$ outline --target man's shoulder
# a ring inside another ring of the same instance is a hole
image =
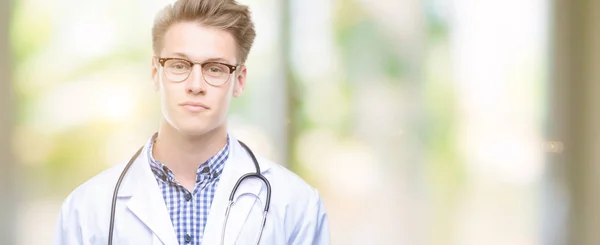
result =
[[[104,170],[90,178],[78,186],[69,194],[65,200],[65,204],[67,202],[83,203],[87,202],[89,203],[96,202],[103,198],[114,189],[116,182],[121,172],[125,168],[126,163],[121,163]]]
[[[293,227],[294,231],[290,233],[292,240],[297,239],[328,239],[327,228],[327,216],[324,204],[318,190],[297,174],[286,167],[269,160],[259,158],[265,165],[269,164],[269,170],[264,173],[265,177],[269,180],[272,190],[271,208],[277,213],[285,213],[286,217],[284,227]],[[319,232],[318,236],[310,232]],[[314,238],[322,235],[322,238]],[[318,244],[330,244],[326,242]],[[315,227],[308,228],[312,225]]]
[[[320,199],[318,190],[299,175],[283,165],[268,159],[261,157],[257,158],[264,164],[269,166],[269,170],[265,172],[265,177],[269,180],[272,190],[274,196],[276,194],[280,197],[285,197],[289,202],[302,203],[318,201]]]

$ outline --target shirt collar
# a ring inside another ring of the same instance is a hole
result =
[[[224,167],[225,163],[229,157],[230,147],[231,146],[229,134],[227,134],[227,142],[225,146],[218,152],[203,163],[199,165],[196,174],[196,180],[197,182],[203,179],[205,174],[208,178],[218,178],[222,174]],[[154,134],[149,140],[146,145],[147,149],[147,155],[151,169],[157,179],[161,181],[167,182],[176,182],[174,174],[167,166],[160,162],[156,160],[153,156],[153,147],[157,134]]]

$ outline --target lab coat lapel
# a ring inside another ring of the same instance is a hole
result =
[[[256,172],[253,162],[251,158],[237,141],[237,140],[230,135],[232,145],[229,158],[227,161],[212,203],[203,240],[203,244],[221,244],[221,239],[223,224],[225,220],[225,214],[231,192],[235,184],[240,177],[247,173],[252,173]],[[249,213],[250,213],[261,191],[266,189],[261,181],[254,178],[248,178],[239,186],[234,197],[234,202],[231,208],[225,232],[225,244],[235,244],[236,241]],[[268,170],[266,166],[260,165],[262,174]],[[262,207],[262,203],[258,201],[259,205],[255,207]],[[257,212],[262,211],[262,209],[254,211]]]
[[[168,245],[177,245],[178,243],[171,221],[160,190],[148,163],[147,153],[147,147],[145,147],[130,169],[119,191],[119,197],[132,197],[126,203],[127,208],[143,223],[148,227],[163,244]],[[117,214],[116,219],[119,219]]]

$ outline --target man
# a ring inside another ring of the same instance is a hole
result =
[[[327,216],[318,192],[297,176],[280,165],[258,157],[260,172],[271,185],[270,203],[263,229],[263,210],[269,199],[268,184],[255,177],[244,179],[235,192],[231,209],[227,208],[230,196],[237,181],[245,174],[256,172],[251,151],[238,142],[227,128],[227,113],[231,98],[240,96],[246,84],[247,69],[244,64],[256,35],[248,8],[231,0],[179,0],[158,13],[152,30],[153,44],[152,71],[153,83],[160,96],[163,115],[158,131],[130,161],[115,166],[94,177],[74,190],[65,200],[59,216],[54,239],[54,244],[163,244],[256,244],[258,238],[261,244],[330,244]],[[115,186],[124,170],[126,171],[117,190]]]

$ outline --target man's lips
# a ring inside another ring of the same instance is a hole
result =
[[[198,102],[191,101],[187,101],[182,103],[178,104],[181,106],[182,106],[188,110],[195,112],[206,110],[208,110],[211,108],[206,105],[202,103]]]

